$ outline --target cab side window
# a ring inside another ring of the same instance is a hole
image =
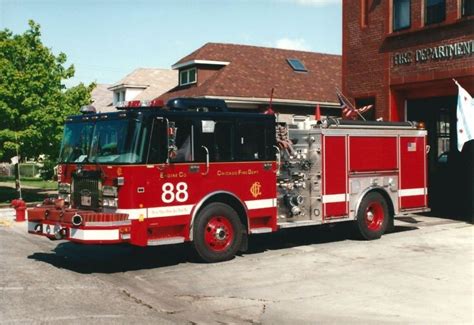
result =
[[[235,157],[234,149],[235,147],[235,126],[233,121],[228,119],[207,119],[201,121],[199,136],[198,147],[196,151],[196,156],[199,161],[206,161],[206,151],[200,146],[205,146],[209,152],[209,158],[211,162],[220,162],[233,161]]]
[[[175,157],[170,159],[171,162],[189,162],[194,160],[194,147],[193,143],[194,139],[194,129],[193,124],[191,120],[182,120],[178,119],[174,121],[175,131],[175,144],[177,148],[176,152]]]
[[[266,158],[265,141],[266,143],[266,129],[264,121],[242,121],[238,123],[238,129],[236,154],[238,161],[252,161],[265,160]]]
[[[153,118],[146,127],[150,129],[150,134],[148,143],[147,147],[146,159],[146,163],[164,163],[167,158],[166,130],[166,126],[163,119]],[[149,136],[144,135],[145,139]]]

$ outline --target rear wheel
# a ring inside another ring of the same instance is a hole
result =
[[[194,224],[193,233],[193,244],[196,251],[200,258],[207,262],[216,262],[228,260],[233,258],[240,247],[242,242],[242,237],[243,227],[236,211],[226,204],[220,203],[211,203],[200,211]]]
[[[380,238],[385,232],[389,223],[389,219],[390,219],[388,206],[386,200],[380,193],[374,192],[370,192],[361,201],[357,214],[357,219],[356,223],[358,232],[362,238],[369,240]]]

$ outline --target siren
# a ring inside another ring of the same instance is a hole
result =
[[[80,113],[85,114],[83,115],[88,114],[95,114],[96,112],[96,108],[92,105],[85,105],[80,108]]]

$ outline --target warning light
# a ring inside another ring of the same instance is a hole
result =
[[[165,107],[164,101],[160,99],[155,99],[150,101],[146,100],[138,100],[126,101],[118,102],[116,106],[118,110],[119,109],[123,109],[150,108],[161,108]]]

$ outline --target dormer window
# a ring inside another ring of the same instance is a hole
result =
[[[113,104],[115,105],[120,102],[125,101],[125,90],[117,90],[119,91],[114,91],[114,93]]]
[[[192,69],[188,69],[180,71],[180,84],[181,86],[196,83],[197,80],[196,75],[196,68],[190,68]]]

